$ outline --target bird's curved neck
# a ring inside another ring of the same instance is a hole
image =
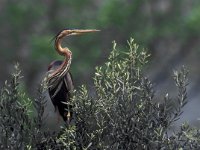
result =
[[[63,56],[66,56],[67,57],[69,49],[67,48],[63,48],[61,45],[61,38],[57,38],[55,42],[55,48],[58,53]]]
[[[69,70],[71,62],[72,57],[72,53],[71,52],[67,47],[63,48],[61,45],[61,38],[57,38],[55,42],[55,46],[56,50],[60,55],[65,56],[65,58],[63,62],[59,71],[62,72],[64,70]]]
[[[55,42],[55,48],[57,52],[61,55],[65,57],[63,62],[62,63],[59,68],[52,73],[50,74],[50,78],[48,79],[52,79],[54,78],[56,80],[61,78],[69,71],[71,63],[72,58],[72,54],[70,50],[66,47],[64,49],[61,45],[61,38],[57,38]]]

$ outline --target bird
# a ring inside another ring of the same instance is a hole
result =
[[[70,101],[74,87],[72,75],[70,72],[70,67],[72,59],[72,53],[69,48],[65,47],[64,49],[61,44],[63,38],[68,36],[84,34],[85,33],[96,32],[101,30],[91,29],[63,29],[54,37],[55,41],[55,49],[59,55],[64,56],[64,60],[63,61],[59,60],[56,60],[50,63],[48,67],[48,74],[47,79],[48,91],[52,104],[54,105],[55,111],[58,111],[58,113],[63,120],[69,124],[72,118],[72,106],[70,103]]]

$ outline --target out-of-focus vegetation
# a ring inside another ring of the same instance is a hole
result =
[[[149,56],[146,51],[142,49],[131,39],[128,42],[129,47],[126,53],[120,51],[114,41],[113,48],[110,54],[107,62],[102,66],[96,68],[94,79],[94,88],[95,94],[91,93],[85,85],[76,90],[72,100],[74,116],[73,123],[68,125],[57,135],[53,135],[43,131],[41,127],[45,122],[45,118],[43,115],[45,106],[44,87],[43,83],[38,89],[38,96],[33,100],[25,98],[24,93],[20,91],[20,85],[21,73],[17,64],[16,70],[13,74],[10,82],[6,82],[0,93],[0,149],[31,149],[54,150],[58,149],[75,150],[92,150],[96,149],[101,150],[106,150],[159,149],[157,150],[165,149],[169,150],[180,149],[200,149],[200,133],[198,129],[192,128],[186,124],[180,125],[179,130],[169,135],[169,130],[172,124],[177,121],[182,113],[182,109],[187,103],[187,92],[186,88],[188,84],[187,71],[184,67],[179,71],[174,71],[174,80],[178,93],[175,99],[168,94],[163,98],[164,102],[154,102],[157,98],[151,82],[143,73],[143,66],[148,62],[147,59]],[[30,115],[30,105],[33,104],[37,113],[33,116]]]
[[[1,25],[0,36],[0,66],[0,82],[1,85],[8,75],[15,61],[20,63],[26,77],[25,84],[29,91],[35,87],[51,61],[57,59],[61,59],[54,50],[53,42],[51,40],[57,32],[64,28],[93,28],[100,29],[102,33],[84,35],[79,37],[74,37],[65,40],[64,45],[68,46],[73,52],[73,60],[71,68],[74,78],[75,84],[79,85],[83,83],[91,84],[91,78],[94,73],[94,67],[98,64],[102,64],[105,60],[109,53],[110,41],[114,39],[121,44],[122,49],[125,47],[126,39],[131,36],[135,38],[137,42],[152,51],[152,63],[154,67],[150,67],[154,81],[158,82],[163,82],[167,79],[172,68],[183,61],[191,62],[190,68],[194,73],[194,77],[198,79],[199,72],[197,67],[195,67],[196,62],[195,59],[199,54],[199,35],[200,31],[199,27],[200,21],[200,2],[196,0],[193,1],[189,0],[179,1],[181,0],[128,0],[112,0],[108,1],[104,0],[78,0],[74,1],[56,0],[36,0],[32,1],[18,0],[2,0],[0,3],[0,21]],[[166,68],[164,72],[161,68]]]

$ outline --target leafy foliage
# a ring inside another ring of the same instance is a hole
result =
[[[113,49],[105,66],[96,68],[96,73],[94,79],[94,84],[95,96],[91,96],[84,85],[74,96],[75,110],[74,110],[77,114],[76,125],[77,131],[81,136],[77,135],[78,143],[81,141],[80,148],[99,149],[173,149],[180,148],[187,149],[199,147],[198,141],[199,137],[195,136],[197,138],[189,138],[188,134],[193,136],[192,132],[197,132],[195,135],[199,132],[192,129],[185,125],[182,126],[180,133],[175,133],[171,137],[168,133],[170,127],[179,117],[182,113],[182,109],[187,102],[186,98],[187,98],[186,88],[187,84],[187,71],[184,67],[179,71],[174,71],[174,78],[178,91],[178,95],[176,99],[170,99],[167,93],[162,103],[156,102],[156,99],[152,85],[148,78],[143,75],[141,69],[147,62],[148,55],[145,50],[141,50],[137,44],[135,44],[133,39],[128,40],[129,49],[129,53],[123,53],[116,49],[116,43],[113,44]]]
[[[118,50],[115,42],[113,42],[113,49],[108,59],[104,66],[96,68],[96,72],[94,78],[94,87],[92,91],[88,91],[87,86],[82,86],[75,92],[71,102],[73,106],[74,118],[73,123],[66,127],[57,135],[52,134],[42,131],[41,126],[42,128],[45,118],[43,114],[46,101],[43,95],[44,89],[44,82],[38,87],[38,97],[32,101],[21,92],[19,84],[19,80],[21,77],[18,65],[16,65],[16,71],[13,75],[10,83],[6,82],[1,91],[0,102],[0,145],[1,149],[82,149],[110,149],[117,150],[124,149],[200,149],[200,137],[199,130],[191,128],[186,123],[181,126],[179,131],[169,134],[169,130],[172,124],[179,118],[182,113],[182,109],[187,103],[187,95],[186,88],[188,83],[187,78],[188,72],[183,66],[180,71],[174,71],[174,79],[178,94],[176,98],[171,98],[167,93],[162,102],[158,102],[151,82],[148,78],[143,75],[142,69],[147,62],[149,55],[145,50],[139,48],[132,38],[128,42],[129,48],[129,52],[122,52]],[[35,106],[36,114],[30,113],[31,106]]]
[[[18,65],[15,66],[16,72],[12,76],[11,82],[9,83],[6,81],[4,86],[1,91],[0,102],[0,128],[1,132],[0,141],[0,145],[1,149],[21,149],[28,145],[30,141],[30,136],[28,131],[31,126],[31,121],[29,118],[29,109],[28,109],[31,103],[30,99],[25,98],[24,94],[19,91],[19,79],[21,78],[20,73],[18,66]]]

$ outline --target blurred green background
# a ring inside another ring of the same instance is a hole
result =
[[[63,59],[54,51],[54,43],[50,41],[61,29],[65,28],[96,29],[100,29],[102,32],[72,37],[64,40],[63,44],[70,48],[73,53],[73,58],[71,67],[71,71],[73,75],[76,87],[82,84],[92,85],[92,78],[94,74],[95,66],[104,64],[112,48],[112,41],[116,40],[121,50],[127,49],[127,40],[131,37],[135,38],[135,41],[143,47],[149,50],[152,55],[149,65],[146,70],[147,74],[155,84],[156,89],[164,88],[163,94],[168,90],[173,91],[171,79],[172,70],[184,64],[190,69],[190,77],[193,79],[190,85],[191,97],[195,99],[199,95],[200,71],[199,67],[200,45],[200,0],[118,0],[78,0],[74,1],[66,0],[36,0],[32,1],[22,0],[0,0],[0,23],[1,27],[0,32],[0,86],[2,86],[4,81],[12,71],[14,62],[19,62],[25,79],[24,85],[30,95],[33,95],[39,81],[43,78],[50,62],[56,59]]]

